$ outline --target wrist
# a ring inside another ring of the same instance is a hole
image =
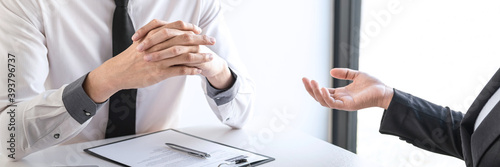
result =
[[[115,87],[114,84],[104,77],[100,75],[101,73],[98,72],[98,68],[97,70],[92,71],[88,74],[86,79],[83,84],[83,87],[88,96],[96,103],[100,103],[104,102],[111,97],[114,93],[118,91]]]
[[[386,86],[384,93],[382,102],[379,107],[386,109],[388,109],[389,106],[391,102],[394,95],[394,89],[390,87]]]
[[[207,79],[214,88],[223,90],[229,88],[234,84],[235,80],[231,73],[231,72],[227,66],[226,64],[221,72],[213,76],[209,77],[207,77]]]

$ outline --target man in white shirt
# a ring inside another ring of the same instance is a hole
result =
[[[2,110],[0,117],[0,125],[8,127],[0,128],[1,142],[1,155],[11,160],[17,160],[31,153],[57,144],[81,142],[104,138],[108,121],[109,97],[120,90],[137,88],[135,125],[136,133],[146,133],[174,127],[179,115],[179,105],[187,75],[198,75],[202,77],[202,86],[212,110],[222,123],[234,128],[241,128],[246,121],[252,109],[254,85],[248,76],[232,44],[222,17],[220,3],[216,0],[176,0],[152,1],[130,0],[126,9],[135,28],[143,27],[133,36],[134,43],[124,51],[113,58],[111,42],[111,26],[115,4],[114,0],[90,1],[42,0],[0,0],[1,35],[0,52],[3,56],[0,62],[9,68],[0,72],[0,78],[7,82],[1,92],[0,106]]]

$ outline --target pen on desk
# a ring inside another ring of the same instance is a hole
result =
[[[173,149],[187,153],[191,155],[203,158],[210,158],[211,156],[210,154],[200,151],[199,151],[185,147],[170,143],[164,143],[168,146]]]

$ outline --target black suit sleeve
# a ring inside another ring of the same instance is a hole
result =
[[[439,106],[422,99],[394,89],[394,95],[390,105],[383,115],[380,128],[379,133],[399,136],[401,140],[404,140],[420,148],[433,152],[448,155],[462,159],[463,159],[460,132],[460,123],[463,118],[463,114],[460,112],[453,111],[446,107]]]

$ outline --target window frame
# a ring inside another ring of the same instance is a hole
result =
[[[361,18],[361,0],[335,0],[333,10],[334,19],[333,26],[333,68],[348,68],[358,70],[359,62],[359,49]],[[332,143],[356,154],[357,130],[357,111],[347,111],[332,109],[331,138]],[[336,88],[348,85],[352,81],[333,79],[333,83],[332,87]]]

